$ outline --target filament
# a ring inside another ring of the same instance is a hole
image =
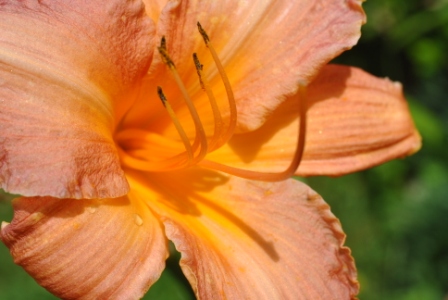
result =
[[[302,159],[304,150],[306,133],[306,111],[307,107],[306,102],[306,88],[303,86],[299,86],[298,97],[299,121],[298,125],[299,125],[298,135],[295,152],[292,160],[288,168],[282,172],[261,172],[236,168],[218,163],[213,161],[205,160],[201,161],[198,165],[213,169],[244,178],[253,180],[268,181],[279,181],[287,179],[294,175],[295,172],[298,168]]]
[[[190,161],[194,160],[193,159],[193,151],[189,140],[184,130],[174,112],[170,104],[167,100],[160,86],[157,87],[158,94],[172,121],[178,132],[185,147],[189,160]]]
[[[203,71],[203,66],[194,52],[193,58],[201,86],[207,95],[213,113],[214,123],[214,130],[212,138],[209,142],[197,110],[172,60],[168,54],[165,37],[162,37],[160,45],[158,49],[163,62],[167,65],[188,109],[195,126],[195,136],[192,144],[163,91],[161,87],[157,87],[157,93],[179,135],[185,151],[177,153],[181,142],[177,140],[168,140],[164,137],[157,134],[141,130],[131,129],[120,131],[115,137],[119,144],[126,145],[124,149],[118,147],[118,153],[123,164],[129,167],[145,171],[158,172],[169,171],[187,167],[196,164],[200,166],[248,179],[266,181],[277,181],[284,180],[294,175],[302,160],[305,144],[307,120],[306,88],[300,84],[297,95],[297,100],[299,113],[298,134],[295,151],[289,166],[283,172],[262,172],[242,169],[221,164],[217,162],[204,159],[207,153],[218,148],[224,144],[233,136],[237,123],[237,110],[234,95],[229,80],[222,64],[206,32],[198,21],[198,29],[214,61],[226,91],[229,110],[229,121],[224,122],[221,112],[208,80]],[[166,157],[156,161],[150,159]]]
[[[233,92],[229,81],[227,75],[217,54],[207,34],[198,21],[197,23],[198,29],[215,63],[224,85],[227,95],[229,105],[230,117],[229,126],[226,133],[222,137],[222,145],[229,140],[233,134],[235,130],[237,122],[237,113],[236,104]]]
[[[165,37],[162,37],[161,44],[158,50],[162,57],[163,62],[168,66],[172,74],[174,79],[180,90],[186,104],[189,110],[195,125],[196,132],[196,136],[199,137],[201,146],[200,152],[198,156],[193,159],[197,162],[203,159],[207,153],[208,147],[208,143],[204,128],[198,114],[188,93],[185,86],[182,81],[177,71],[173,62],[167,53]]]
[[[222,117],[220,112],[214,95],[210,87],[207,77],[203,73],[203,66],[200,62],[198,58],[196,53],[194,53],[193,56],[194,63],[196,67],[197,72],[201,86],[207,94],[213,112],[214,118],[214,124],[215,124],[213,137],[211,143],[210,150],[216,149],[218,139],[220,139],[222,135],[223,127]]]

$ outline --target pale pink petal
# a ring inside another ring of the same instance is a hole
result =
[[[228,177],[215,172],[195,169],[184,173],[151,176],[135,175],[130,178],[130,185],[152,185],[161,192],[156,201],[147,202],[161,215],[168,238],[172,240],[182,255],[181,266],[197,295],[201,299],[343,299],[353,298],[358,292],[355,267],[349,249],[343,246],[345,236],[338,221],[330,211],[328,206],[319,195],[300,182],[291,180],[275,183],[249,181],[235,177]],[[154,195],[148,194],[146,199],[154,199]]]
[[[137,299],[143,296],[152,283],[158,279],[165,265],[164,261],[167,256],[167,246],[160,222],[153,215],[146,206],[142,206],[132,196],[128,198],[124,197],[115,199],[91,200],[58,199],[46,197],[38,198],[21,198],[14,200],[15,215],[10,225],[3,224],[0,236],[2,241],[9,247],[15,262],[20,265],[41,285],[57,296],[64,299]]]
[[[128,185],[121,169],[111,135],[114,125],[114,100],[145,73],[151,61],[154,29],[153,23],[145,14],[144,7],[140,1],[77,1],[1,1],[0,6],[0,141],[0,187],[10,192],[29,196],[42,195],[75,198],[115,197],[127,194]]]
[[[316,1],[291,1],[287,0],[265,1],[202,1],[169,1],[160,16],[157,29],[157,37],[166,36],[168,51],[197,106],[207,105],[208,99],[200,90],[192,59],[193,52],[197,52],[211,81],[212,86],[220,103],[226,103],[226,96],[215,67],[195,24],[199,21],[207,32],[221,59],[235,93],[238,111],[239,131],[253,130],[262,125],[266,116],[282,102],[286,95],[296,92],[298,82],[306,84],[316,75],[321,67],[333,58],[356,43],[360,35],[360,27],[365,19],[359,0],[335,1],[322,0]],[[175,106],[183,101],[178,89],[163,65],[155,63],[150,69],[150,74],[165,90]],[[156,49],[155,61],[161,61]],[[210,115],[202,115],[206,124]],[[228,109],[224,107],[224,114],[228,114]],[[150,96],[157,98],[154,91]],[[143,104],[138,110],[145,109]]]
[[[341,175],[368,168],[390,160],[412,154],[418,150],[421,144],[420,137],[414,125],[400,84],[389,80],[375,77],[357,68],[335,65],[327,65],[309,87],[306,100],[308,104],[305,152],[297,174],[302,176],[321,175]],[[293,156],[298,133],[298,114],[297,95],[291,97],[277,109],[260,129],[246,134],[235,135],[228,144],[215,152],[208,155],[207,159],[235,167],[263,172],[279,172],[287,168]]]

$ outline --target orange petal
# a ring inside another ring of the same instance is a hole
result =
[[[10,192],[29,196],[44,195],[75,198],[116,197],[128,192],[128,186],[121,169],[111,135],[114,125],[114,112],[113,103],[117,97],[145,73],[151,60],[152,53],[148,50],[152,44],[154,25],[145,15],[143,5],[138,1],[75,1],[52,1],[48,3],[28,1],[8,1],[0,6],[0,106],[0,187]]]
[[[23,267],[40,284],[58,297],[65,299],[137,299],[143,296],[151,284],[158,279],[164,267],[164,261],[167,256],[167,247],[160,223],[146,207],[139,204],[131,196],[114,199],[98,200],[88,200],[58,199],[48,197],[22,198],[14,200],[15,215],[11,224],[2,226],[0,238],[9,247],[15,262]]]
[[[343,51],[354,45],[360,36],[360,26],[366,20],[359,0],[337,1],[299,1],[277,0],[275,1],[170,1],[161,13],[157,30],[159,38],[165,34],[167,41],[167,48],[185,83],[198,106],[206,105],[208,99],[203,94],[199,95],[200,89],[191,56],[196,51],[205,68],[217,97],[221,102],[225,102],[226,96],[213,63],[197,30],[196,22],[200,21],[203,27],[207,32],[223,63],[237,99],[239,130],[253,130],[262,125],[267,114],[277,107],[287,95],[296,91],[298,82],[307,83],[314,77],[322,66]],[[181,99],[176,87],[167,78],[166,70],[161,70],[154,64],[151,68],[152,76],[159,79],[169,99]],[[208,123],[207,118],[213,114],[203,115],[203,122]],[[159,61],[157,53],[154,58]]]
[[[297,174],[302,176],[321,175],[340,175],[371,167],[396,158],[412,154],[420,148],[420,137],[412,121],[406,101],[403,97],[401,85],[386,79],[377,78],[357,68],[335,65],[327,65],[308,88],[307,102],[308,106],[305,152]],[[253,132],[234,136],[228,145],[209,155],[208,159],[235,167],[263,172],[277,172],[286,169],[294,152],[298,129],[297,110],[297,96],[292,96],[278,110],[273,113],[263,127]]]
[[[348,299],[355,296],[358,291],[355,266],[349,249],[343,246],[345,236],[338,221],[330,211],[328,206],[321,197],[304,184],[294,180],[272,183],[249,181],[235,177],[228,177],[215,172],[197,169],[182,173],[130,178],[130,184],[153,185],[156,190],[163,186],[157,202],[148,203],[161,215],[168,238],[172,239],[178,250],[182,253],[181,266],[197,295],[201,299]]]

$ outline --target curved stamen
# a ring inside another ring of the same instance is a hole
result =
[[[306,102],[306,88],[303,86],[299,86],[298,98],[299,118],[299,132],[294,156],[288,168],[282,172],[265,172],[267,173],[236,168],[221,164],[216,162],[205,160],[199,163],[199,165],[240,177],[253,180],[268,181],[279,181],[287,179],[294,175],[299,166],[302,159],[305,145],[306,129],[306,111],[307,107]]]
[[[220,60],[207,34],[198,21],[197,23],[198,29],[204,41],[212,56],[225,87],[228,99],[230,116],[229,126],[226,133],[222,137],[222,145],[230,139],[234,132],[236,127],[237,119],[237,113],[236,104],[231,86],[229,80]]]
[[[184,130],[174,112],[170,104],[167,100],[166,97],[163,92],[162,88],[158,85],[157,90],[158,94],[172,121],[178,132],[185,147],[189,160],[190,161],[194,160],[193,159],[193,151],[188,138]]]
[[[197,111],[188,93],[186,88],[181,79],[173,62],[169,56],[166,49],[166,42],[164,37],[162,36],[161,45],[158,49],[163,61],[169,68],[172,74],[174,79],[180,90],[186,104],[189,110],[196,128],[196,134],[200,139],[201,147],[199,155],[194,159],[195,162],[199,161],[203,159],[207,153],[208,147],[208,143],[204,128],[200,119]]]
[[[194,53],[193,58],[196,68],[200,83],[201,86],[206,93],[208,97],[213,113],[214,117],[214,132],[212,140],[210,143],[210,150],[216,149],[217,144],[222,135],[223,127],[222,117],[214,95],[210,87],[207,77],[203,73],[203,66],[200,62],[198,58],[196,53]]]

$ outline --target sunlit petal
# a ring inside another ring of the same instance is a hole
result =
[[[14,219],[1,224],[0,239],[10,250],[14,260],[50,292],[63,299],[139,299],[160,276],[168,254],[167,239],[171,239],[181,254],[180,266],[200,299],[354,299],[359,290],[355,265],[340,224],[321,197],[303,183],[290,179],[296,170],[299,175],[341,175],[379,164],[418,151],[421,140],[413,124],[400,84],[374,77],[356,68],[325,64],[357,42],[365,19],[360,0],[300,0],[218,1],[196,0],[27,1],[0,1],[0,188],[27,196],[14,200]]]
[[[308,123],[304,156],[298,171],[298,175],[306,176],[315,175],[340,175],[356,171],[380,164],[392,159],[412,154],[420,148],[420,137],[412,121],[407,104],[402,93],[401,85],[386,79],[381,79],[368,74],[356,68],[334,65],[330,65],[325,67],[313,83],[309,86],[307,98],[308,106],[307,119]],[[210,160],[240,168],[261,171],[281,171],[287,167],[294,152],[298,129],[297,110],[297,95],[288,99],[269,119],[263,127],[251,133],[235,135],[229,144],[208,156]]]
[[[9,248],[16,263],[20,265],[43,286],[55,295],[64,299],[136,299],[141,298],[151,284],[158,279],[165,265],[164,261],[167,255],[166,241],[160,223],[148,209],[132,197],[103,200],[82,200],[45,198],[22,198],[14,200],[15,215],[11,224],[2,227],[0,237]]]
[[[162,194],[157,201],[149,202],[154,196],[148,193],[148,203],[161,215],[168,238],[172,239],[178,250],[182,253],[181,264],[184,272],[200,299],[351,299],[358,291],[355,268],[349,249],[343,246],[345,236],[337,219],[332,215],[327,204],[312,190],[300,182],[292,180],[275,183],[266,183],[250,181],[234,177],[227,177],[215,172],[196,169],[182,173],[143,177],[143,174],[131,176],[130,185],[152,186]]]
[[[262,125],[266,116],[283,101],[285,96],[296,91],[298,82],[307,83],[316,75],[320,67],[342,52],[355,44],[360,34],[360,27],[365,17],[358,0],[341,1],[286,1],[263,1],[169,1],[161,13],[157,27],[157,37],[166,36],[168,51],[198,107],[208,106],[208,99],[200,89],[191,55],[196,51],[220,103],[225,103],[227,97],[214,64],[196,27],[196,22],[200,21],[203,27],[207,32],[223,63],[235,93],[238,109],[239,131],[253,130]],[[183,100],[174,82],[165,80],[171,76],[161,63],[155,63],[150,70],[150,75],[163,86],[174,106]],[[214,116],[210,113],[203,116],[203,122],[208,123]],[[146,122],[145,113],[140,113],[140,122]],[[188,114],[187,110],[180,109],[179,115]],[[145,108],[143,104],[135,112],[142,112]],[[155,61],[161,61],[156,53]],[[150,110],[146,109],[146,115],[151,114]],[[224,116],[228,116],[228,111],[224,111]]]
[[[0,16],[2,21],[0,25],[0,186],[8,191],[28,196],[41,195],[76,198],[115,197],[125,194],[128,190],[128,185],[121,170],[111,135],[114,125],[114,99],[133,84],[136,79],[143,75],[150,63],[152,55],[149,50],[155,26],[145,14],[143,5],[138,1],[3,1],[0,5]]]

